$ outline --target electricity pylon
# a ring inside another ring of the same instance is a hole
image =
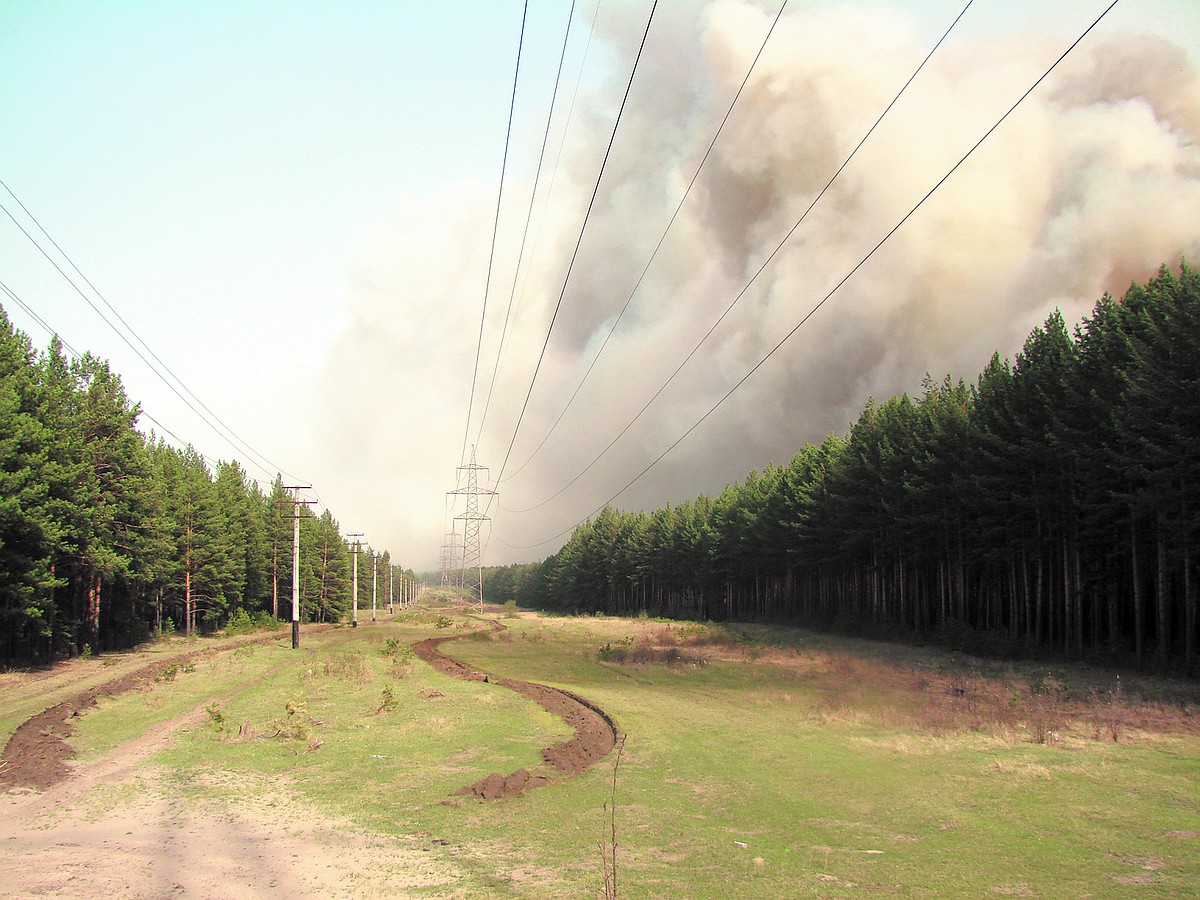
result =
[[[452,532],[446,535],[446,542],[442,545],[441,556],[441,586],[449,586],[459,583],[455,571],[460,569],[461,555],[456,523],[452,528]]]
[[[466,487],[456,489],[448,494],[466,496],[466,509],[464,513],[453,518],[463,521],[463,550],[461,572],[461,586],[464,591],[477,597],[478,608],[482,611],[484,600],[483,596],[480,533],[482,522],[491,520],[479,510],[479,496],[494,496],[496,492],[479,486],[479,472],[486,473],[487,469],[476,464],[475,449],[472,444],[469,465],[458,467],[459,473],[466,472]],[[461,473],[457,483],[463,484]]]

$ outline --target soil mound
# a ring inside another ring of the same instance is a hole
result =
[[[111,697],[149,683],[162,675],[172,666],[178,667],[198,658],[223,651],[212,648],[206,648],[171,656],[157,661],[80,693],[29,718],[15,730],[0,756],[0,787],[23,787],[43,790],[66,778],[72,772],[68,761],[75,756],[75,750],[66,742],[73,731],[75,719],[83,712],[96,705],[98,697]],[[261,643],[276,639],[278,635],[274,633],[236,644]]]
[[[460,638],[463,634],[425,639],[414,644],[414,653],[438,671],[461,680],[482,681],[510,689],[533,701],[547,711],[563,719],[575,732],[568,740],[543,749],[540,754],[554,775],[569,778],[580,774],[611,752],[617,741],[617,726],[609,715],[592,702],[572,692],[542,684],[488,675],[440,653],[440,643]],[[515,797],[551,782],[551,777],[521,769],[507,776],[495,772],[476,783],[459,788],[458,795],[472,795],[487,799]],[[495,630],[503,630],[503,624],[490,620],[483,620]]]

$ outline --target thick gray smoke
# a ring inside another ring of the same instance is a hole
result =
[[[515,512],[545,500],[590,461],[657,389],[757,270],[932,46],[932,40],[903,12],[841,6],[786,14],[681,214],[589,380],[541,452],[522,467],[563,407],[631,291],[770,24],[771,14],[741,0],[718,0],[701,8],[673,6],[655,23],[538,379],[505,472],[486,563],[539,558],[558,548],[552,538],[603,503],[698,420],[856,265],[1055,59],[1074,34],[953,35],[706,345],[618,445],[570,489],[531,513]],[[1182,50],[1159,37],[1108,33],[1090,37],[825,306],[727,402],[615,505],[639,509],[714,492],[756,467],[788,460],[804,442],[847,429],[867,400],[918,390],[925,372],[974,378],[995,349],[1009,356],[1055,306],[1075,321],[1106,291],[1118,293],[1166,263],[1200,257],[1200,78]],[[464,184],[436,196],[405,198],[360,257],[348,301],[357,324],[338,343],[329,371],[358,370],[355,388],[331,390],[321,412],[331,460],[370,477],[352,500],[376,519],[362,524],[433,566],[448,523],[445,499],[460,460],[495,196],[493,187]],[[616,55],[611,79],[580,97],[547,200],[539,198],[498,379],[479,442],[479,462],[498,475],[555,304],[637,43],[644,11],[601,12],[598,35]],[[470,440],[474,442],[502,328],[529,182],[510,185],[488,316]],[[521,136],[527,156],[536,155],[541,131]]]

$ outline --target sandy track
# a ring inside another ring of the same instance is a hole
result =
[[[148,756],[167,746],[180,730],[203,723],[205,704],[233,696],[229,693],[206,699],[188,712],[159,723],[99,759],[69,766],[57,755],[40,771],[60,773],[43,791],[20,785],[0,795],[0,896],[7,898],[46,897],[401,897],[413,891],[452,887],[457,880],[453,864],[435,852],[429,837],[399,837],[367,832],[350,822],[322,814],[271,783],[251,783],[244,775],[200,776],[184,783],[202,790],[181,793],[178,778],[146,764]],[[180,657],[172,657],[75,696],[62,707],[85,710],[97,697],[135,686]],[[32,718],[44,723],[64,723],[62,710]],[[278,666],[237,687],[235,694],[270,676]],[[45,740],[46,747],[64,743],[59,729]],[[25,732],[36,737],[37,725]]]

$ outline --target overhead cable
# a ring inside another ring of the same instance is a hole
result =
[[[554,493],[532,506],[509,512],[520,513],[533,511],[554,500],[572,486],[598,463],[634,425],[674,380],[716,330],[778,254],[891,110],[946,39],[972,4],[974,0],[969,0],[964,7],[870,127],[792,226],[708,330],[663,383],[615,437],[578,473]]]
[[[558,93],[575,10],[575,0],[572,0],[566,27],[544,131],[543,139],[530,195],[529,205],[513,275],[513,279],[498,347],[487,394],[477,431],[476,446],[481,439],[503,354],[527,240],[550,133],[550,129]]]
[[[608,330],[604,338],[579,382],[545,435],[524,463],[505,480],[510,480],[520,474],[538,454],[572,405],[590,375],[632,302],[680,212],[752,75],[789,1],[783,0],[735,95],[732,99],[715,133],[630,293]]]
[[[934,185],[872,248],[824,297],[811,308],[795,326],[694,423],[635,476],[603,503],[573,525],[553,536],[535,544],[518,546],[514,549],[533,549],[553,542],[565,536],[600,512],[639,481],[701,425],[739,389],[876,253],[1009,117],[1106,16],[1120,0],[1113,0],[1104,10]]]
[[[5,182],[0,179],[0,185],[10,194],[26,215],[82,280],[113,314],[145,352],[138,348],[122,330],[118,328],[5,205],[0,202],[0,208],[76,292],[143,363],[202,421],[235,449],[257,459],[256,465],[269,475],[271,470],[284,471],[252,447],[227,425],[179,379],[127,322],[42,225],[39,221]],[[154,361],[147,359],[147,353]]]
[[[613,127],[596,180],[563,282],[530,382],[496,481],[502,480],[505,468],[510,457],[533,391],[560,310],[564,299],[567,287],[599,189],[642,55],[658,3],[654,0],[639,47]]]
[[[487,304],[494,261],[504,187],[514,114],[521,59],[528,9],[528,0],[525,1],[518,46],[517,57],[513,80],[508,120],[493,227],[493,232],[486,275],[479,332],[469,398],[463,444],[460,461],[465,462],[467,445],[473,408],[487,312]]]

